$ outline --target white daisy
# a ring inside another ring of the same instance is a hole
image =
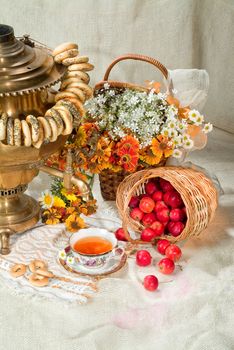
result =
[[[72,265],[73,263],[74,265],[74,260],[75,262],[74,257],[70,256],[66,258],[68,259],[66,260],[68,264]]]
[[[195,119],[194,124],[198,126],[202,124],[204,120],[204,116],[203,115],[199,115],[198,117],[197,115],[196,121]]]
[[[183,142],[183,140],[182,135],[179,135],[175,137],[174,140],[174,144],[177,146],[182,146]]]
[[[53,205],[54,199],[52,194],[51,191],[47,190],[44,190],[46,191],[42,192],[41,197],[40,196],[39,201],[43,209],[47,209],[52,207]]]
[[[65,251],[66,250],[63,250],[59,251],[59,258],[63,260],[66,260],[67,255]]]
[[[110,88],[110,85],[107,83],[104,84],[104,89],[106,89],[106,90]]]
[[[191,149],[193,147],[194,143],[192,139],[189,139],[183,143],[184,150],[185,149]]]
[[[180,129],[178,130],[182,132],[186,130],[187,128],[187,124],[184,122],[180,122],[177,126],[178,129]]]
[[[172,157],[177,158],[181,158],[182,154],[182,151],[178,149],[174,149],[172,155]]]
[[[197,118],[201,115],[200,114],[197,110],[193,109],[194,110],[190,110],[188,114],[188,119],[194,122],[196,122]]]
[[[182,138],[183,143],[189,140],[190,140],[190,136],[188,134],[184,134]]]
[[[169,129],[168,131],[168,135],[169,137],[174,139],[174,137],[175,139],[178,135],[177,131],[173,129]]]
[[[204,133],[208,133],[212,131],[213,129],[213,125],[210,123],[206,123],[208,124],[205,124],[202,130]]]

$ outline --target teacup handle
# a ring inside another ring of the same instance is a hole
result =
[[[120,247],[117,247],[113,249],[112,252],[111,256],[114,257],[117,255],[119,255],[121,258],[124,254],[125,250],[124,249]]]

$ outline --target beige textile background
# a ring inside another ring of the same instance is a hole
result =
[[[141,53],[155,57],[171,69],[182,68],[193,68],[206,69],[210,76],[210,89],[207,103],[204,111],[215,125],[228,131],[234,132],[234,121],[233,117],[234,105],[234,0],[0,0],[0,23],[8,24],[13,26],[17,35],[28,33],[34,38],[53,47],[64,41],[74,41],[79,43],[81,54],[87,54],[96,67],[92,75],[92,83],[96,82],[102,78],[106,67],[116,56],[129,52]],[[158,79],[158,74],[151,68],[139,63],[137,65],[126,63],[122,63],[119,69],[114,70],[113,77],[127,81],[136,81],[141,82],[146,79]]]

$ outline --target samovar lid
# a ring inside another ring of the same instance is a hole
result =
[[[29,35],[25,35],[21,38],[16,39],[13,28],[7,25],[0,24],[0,97],[3,96],[15,95],[29,93],[47,88],[52,85],[53,85],[59,81],[65,71],[65,67],[54,62],[51,52],[52,52],[49,48],[42,44],[39,45],[36,41],[30,39]]]

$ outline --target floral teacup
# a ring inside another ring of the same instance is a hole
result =
[[[104,229],[95,228],[91,227],[92,228],[82,229],[72,235],[70,239],[70,246],[76,263],[78,263],[88,268],[98,268],[102,267],[112,258],[118,255],[118,256],[123,255],[124,249],[120,248],[117,244],[118,242],[114,234]],[[101,242],[101,241],[106,242],[106,249],[103,251],[98,252],[98,251],[95,252],[94,245],[96,241]],[[85,242],[89,242],[89,247],[87,244],[85,247]],[[81,247],[85,248],[87,249],[82,251]]]

